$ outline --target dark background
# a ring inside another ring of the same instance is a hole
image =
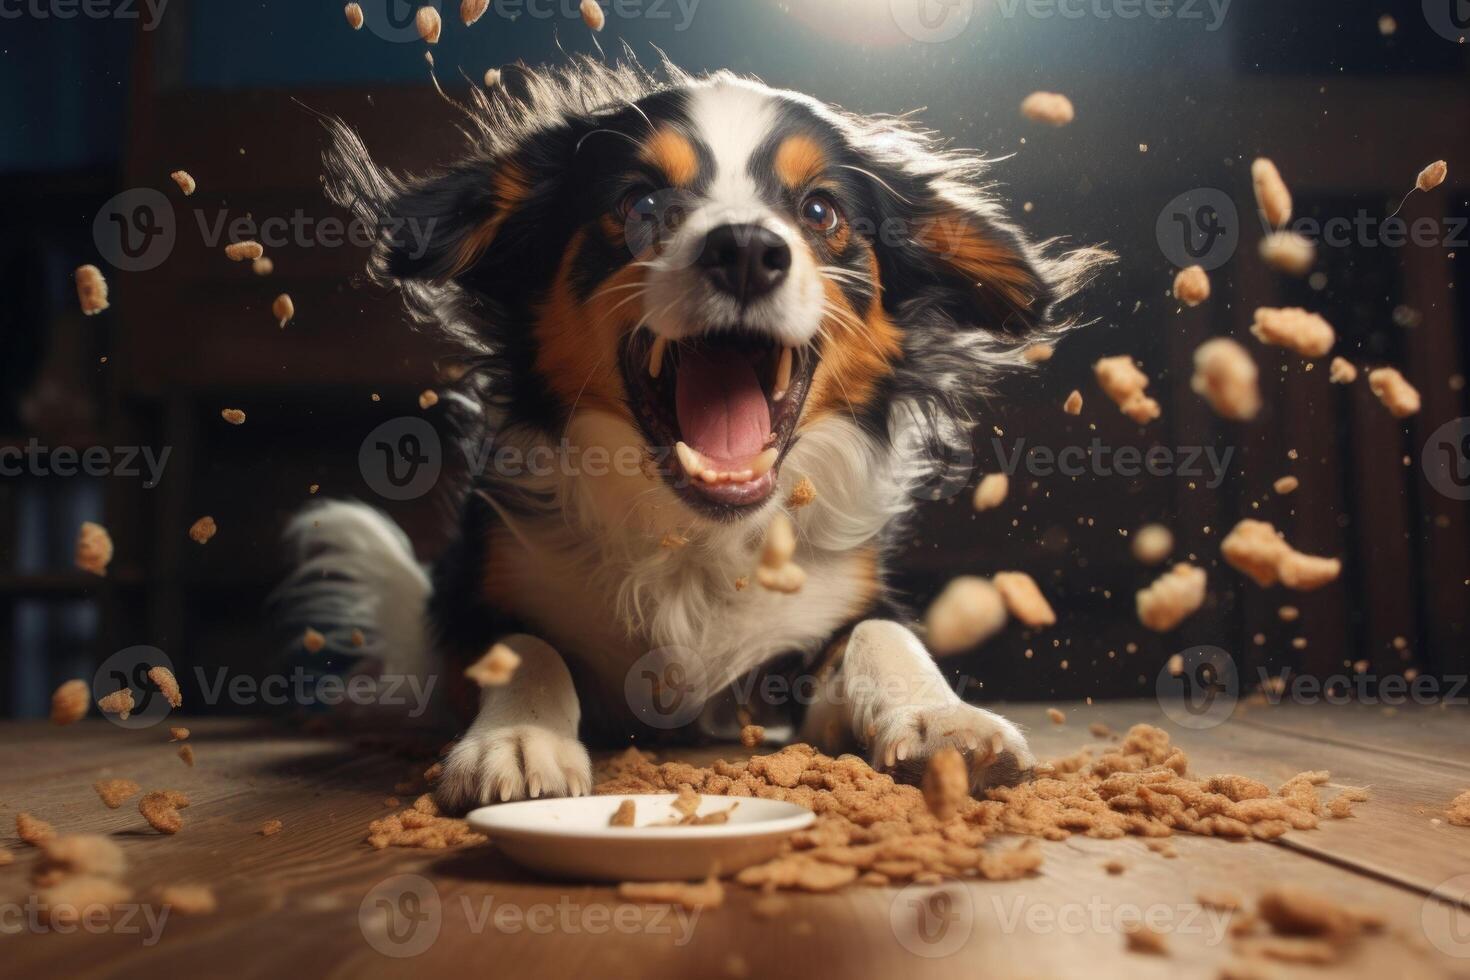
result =
[[[917,43],[895,29],[887,0],[702,0],[686,30],[672,2],[667,16],[616,17],[598,40],[611,53],[623,38],[649,63],[659,47],[689,71],[727,67],[867,113],[917,110],[926,124],[995,158],[999,191],[1031,234],[1111,245],[1123,260],[1085,300],[1096,324],[1065,342],[1050,365],[1004,386],[976,433],[977,467],[994,470],[993,428],[1033,445],[1233,446],[1229,478],[1216,489],[1193,477],[1018,477],[1004,509],[976,516],[965,494],[924,508],[898,582],[920,605],[953,574],[1030,570],[1061,614],[1059,626],[1032,636],[1014,628],[950,667],[973,676],[990,699],[1145,696],[1166,657],[1196,643],[1227,648],[1250,674],[1263,665],[1328,676],[1366,659],[1373,674],[1465,675],[1470,562],[1466,506],[1434,491],[1419,463],[1429,432],[1466,413],[1467,246],[1323,248],[1316,284],[1276,276],[1257,260],[1249,161],[1269,154],[1293,187],[1299,216],[1387,215],[1430,160],[1450,160],[1448,185],[1408,200],[1405,217],[1466,218],[1470,120],[1467,48],[1432,31],[1418,0],[1235,0],[1217,31],[1200,21],[1006,16],[998,0],[980,0],[964,33],[943,43]],[[156,25],[118,17],[59,19],[0,4],[0,446],[171,446],[166,476],[155,489],[136,477],[0,477],[0,714],[43,715],[53,686],[135,643],[165,649],[183,678],[194,665],[263,674],[278,655],[261,603],[280,573],[279,528],[310,491],[377,502],[405,524],[430,559],[446,532],[432,498],[397,505],[374,497],[357,467],[358,445],[379,422],[418,413],[417,393],[435,383],[434,349],[409,331],[397,300],[360,285],[361,249],[309,243],[271,249],[275,275],[261,279],[205,241],[193,216],[333,216],[319,186],[320,112],[345,117],[384,163],[419,170],[447,160],[459,145],[454,112],[432,89],[422,43],[349,30],[332,0],[170,0]],[[575,17],[508,16],[503,0],[469,30],[450,8],[434,59],[451,96],[492,66],[597,52],[591,35]],[[1361,365],[1395,364],[1424,394],[1424,411],[1399,424],[1358,384],[1329,387],[1325,367],[1254,343],[1246,330],[1258,305],[1309,305],[1337,325],[1340,352]],[[1215,298],[1183,312],[1167,293],[1174,272],[1154,233],[1165,204],[1194,188],[1221,188],[1240,207],[1239,251],[1213,275]],[[1172,526],[1184,556],[1210,569],[1212,595],[1205,610],[1165,637],[1137,626],[1132,594],[1158,574],[1131,561],[1124,533],[1152,520]],[[1306,597],[1258,589],[1218,561],[1219,538],[1246,515],[1272,520],[1302,550],[1344,557],[1342,582]],[[177,212],[177,245],[158,268],[136,273],[109,268],[93,239],[93,219],[112,195],[140,187],[162,190]],[[1220,421],[1188,388],[1193,348],[1216,334],[1241,338],[1261,366],[1267,408],[1249,426]],[[1151,375],[1164,418],[1142,430],[1121,416],[1091,382],[1092,361],[1132,353]],[[110,527],[118,552],[106,581],[72,568],[76,526],[89,518]],[[1020,119],[1019,100],[1038,87],[1071,94],[1079,119],[1056,131]],[[104,267],[113,309],[90,319],[78,313],[71,272],[85,261]],[[297,320],[282,332],[268,311],[278,291],[295,297]],[[201,549],[184,532],[203,513],[217,518],[220,535]],[[200,181],[187,204],[167,179],[179,167]],[[1303,481],[1295,496],[1275,497],[1270,483],[1290,471]],[[1088,398],[1080,419],[1059,410],[1073,387]],[[1283,624],[1274,610],[1287,602],[1303,609],[1300,623]],[[248,410],[242,428],[219,420],[225,406]],[[1396,16],[1396,34],[1379,32],[1382,13]]]

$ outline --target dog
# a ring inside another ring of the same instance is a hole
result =
[[[878,768],[914,780],[933,753],[952,745],[967,756],[975,789],[1022,779],[1035,763],[1021,730],[1001,716],[965,702],[947,683],[884,575],[908,517],[950,450],[968,449],[975,402],[1000,373],[1026,369],[1025,349],[1075,325],[1059,311],[1110,259],[1105,250],[1032,243],[1006,218],[986,183],[991,161],[949,147],[905,118],[865,117],[725,71],[695,78],[673,67],[577,60],[555,68],[506,70],[503,86],[471,93],[465,157],[435,175],[410,180],[378,167],[351,128],[334,119],[324,159],[330,196],[381,231],[368,268],[372,279],[399,290],[417,323],[464,352],[467,367],[439,403],[466,444],[492,447],[489,464],[456,482],[457,534],[431,570],[418,564],[409,540],[381,513],[360,503],[328,502],[305,511],[287,530],[299,564],[282,591],[291,621],[362,626],[384,671],[458,673],[498,642],[520,657],[509,682],[474,692],[468,728],[447,752],[435,794],[446,812],[515,799],[590,793],[594,781],[585,740],[614,746],[668,731],[660,706],[674,691],[686,731],[724,735],[754,717],[748,681],[789,663],[807,681],[793,733],[829,752],[860,751]],[[784,512],[794,527],[804,584],[791,595],[754,581],[767,528]],[[728,693],[744,688],[746,702],[731,713]],[[403,227],[430,230],[408,242]]]

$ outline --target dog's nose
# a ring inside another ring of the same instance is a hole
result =
[[[791,248],[780,235],[760,225],[740,224],[717,227],[708,234],[699,261],[706,275],[716,287],[744,304],[772,292],[785,280],[792,263]]]

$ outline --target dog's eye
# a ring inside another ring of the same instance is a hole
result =
[[[823,234],[830,234],[837,229],[841,217],[834,202],[825,194],[811,194],[803,201],[799,211],[802,222],[813,230]]]
[[[646,221],[652,221],[658,219],[659,204],[655,193],[645,188],[640,188],[625,195],[620,206],[621,215],[626,219],[634,219]]]

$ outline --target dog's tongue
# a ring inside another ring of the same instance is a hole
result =
[[[714,462],[742,463],[760,453],[770,432],[770,414],[764,391],[752,365],[738,354],[691,350],[682,351],[676,379],[676,410],[684,441]]]

